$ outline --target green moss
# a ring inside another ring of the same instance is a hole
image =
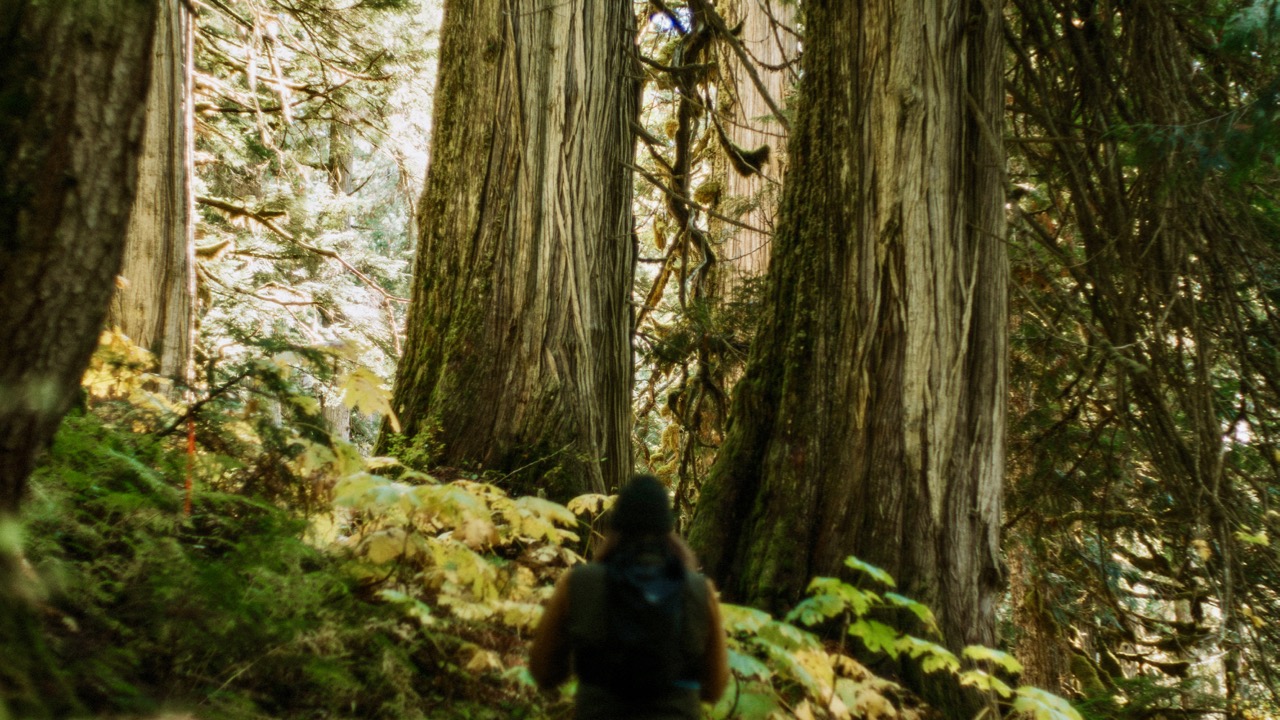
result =
[[[444,450],[443,445],[439,439],[440,431],[439,419],[429,418],[419,423],[420,429],[411,439],[400,433],[384,431],[379,447],[380,453],[396,458],[408,468],[425,472],[438,463]]]
[[[557,502],[565,502],[587,491],[586,476],[589,471],[586,464],[588,460],[572,450],[571,444],[544,440],[537,443],[513,447],[504,453],[496,467],[501,469],[490,474],[496,483],[511,495],[540,495]]]

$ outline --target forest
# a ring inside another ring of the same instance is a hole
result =
[[[570,718],[574,687],[540,691],[529,671],[528,645],[557,578],[595,553],[615,494],[634,473],[651,473],[670,491],[680,532],[719,591],[732,680],[704,718],[942,720],[1257,720],[1280,717],[1280,540],[1280,325],[1280,0],[0,0],[0,542],[0,719]]]

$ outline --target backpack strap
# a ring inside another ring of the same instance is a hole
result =
[[[605,614],[606,596],[606,568],[603,564],[593,562],[576,566],[570,570],[569,587],[569,631],[571,647],[578,650],[584,647],[598,646],[606,640],[607,632],[607,619]]]

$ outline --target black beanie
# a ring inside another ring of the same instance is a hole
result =
[[[671,508],[667,489],[652,475],[642,474],[633,476],[631,480],[620,492],[612,511],[610,526],[620,533],[637,535],[654,534],[666,534],[675,528],[675,519]]]

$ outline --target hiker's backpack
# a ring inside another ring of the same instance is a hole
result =
[[[650,564],[619,561],[589,564],[575,568],[570,579],[570,630],[575,669],[581,682],[605,688],[622,699],[641,699],[666,693],[683,681],[698,681],[709,630],[708,595],[706,580],[699,574],[687,571],[676,559],[669,558],[665,563]]]

